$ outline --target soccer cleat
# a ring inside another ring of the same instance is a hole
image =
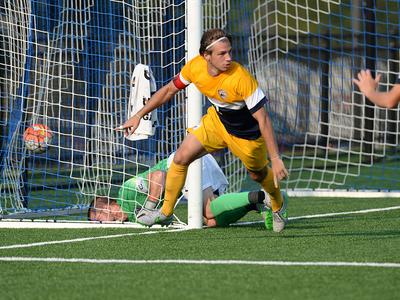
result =
[[[285,226],[288,222],[288,216],[287,209],[288,201],[288,197],[286,192],[280,192],[282,193],[283,201],[282,206],[280,210],[276,212],[272,212],[273,224],[273,231],[276,232],[281,232],[285,227]]]
[[[273,228],[273,221],[271,205],[271,201],[269,195],[263,189],[264,195],[264,208],[261,212],[262,217],[264,221],[265,228],[268,230],[272,230]]]
[[[281,232],[284,228],[287,223],[288,213],[287,214],[287,209],[288,197],[286,192],[282,192],[283,202],[282,208],[277,212],[272,212],[272,207],[270,197],[264,190],[265,198],[264,200],[265,210],[261,212],[264,222],[265,228],[268,230],[272,230],[275,232]]]
[[[171,224],[173,219],[173,216],[165,216],[161,211],[161,209],[150,209],[142,208],[137,215],[136,221],[140,224],[146,226],[150,227],[154,225],[154,224],[158,224],[162,226],[167,226]]]

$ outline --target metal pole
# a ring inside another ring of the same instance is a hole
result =
[[[375,0],[366,0],[364,10],[365,33],[366,53],[366,68],[371,70],[371,71],[375,78],[376,60],[376,34],[375,11]],[[364,113],[364,136],[363,151],[366,162],[372,162],[373,158],[372,154],[373,148],[373,141],[374,121],[375,115],[374,104],[370,100],[366,98],[365,102]]]

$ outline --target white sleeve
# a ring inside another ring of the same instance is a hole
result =
[[[202,157],[202,189],[203,191],[209,187],[213,188],[213,191],[217,191],[220,195],[224,193],[226,189],[229,184],[223,172],[217,162],[211,154],[208,154]],[[188,198],[188,194],[187,183],[188,177],[183,187],[182,192],[185,198]]]
[[[176,152],[174,152],[170,154],[167,160],[167,168],[168,170],[173,160],[175,153]]]
[[[259,106],[262,101],[262,105],[265,104],[264,100],[266,97],[263,91],[258,87],[250,96],[245,99],[244,98],[247,107],[250,111],[254,110],[256,107],[260,107]]]
[[[229,184],[226,177],[217,162],[211,154],[208,154],[203,157],[202,162],[202,191],[209,187],[212,187],[213,191],[217,191],[221,194],[223,194]]]

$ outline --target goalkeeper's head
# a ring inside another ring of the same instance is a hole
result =
[[[211,54],[213,49],[213,47],[216,43],[221,42],[229,42],[231,45],[231,36],[224,31],[224,30],[217,28],[213,29],[211,29],[204,32],[201,39],[199,51],[200,55],[204,56],[204,54]]]
[[[95,197],[93,201],[90,204],[88,211],[88,219],[91,221],[99,221],[103,222],[112,221],[125,221],[129,218],[122,210],[118,204],[115,199],[110,198],[106,197]]]

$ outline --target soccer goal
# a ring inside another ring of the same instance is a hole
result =
[[[0,142],[0,218],[55,218],[86,221],[89,203],[97,196],[116,197],[123,181],[145,171],[177,149],[186,134],[186,128],[199,118],[192,115],[190,101],[196,96],[182,92],[169,104],[157,109],[153,133],[140,140],[129,140],[113,129],[125,121],[131,108],[132,76],[137,65],[142,64],[150,68],[157,88],[170,81],[193,53],[193,46],[200,41],[188,41],[204,29],[220,27],[232,34],[234,58],[246,66],[255,75],[269,99],[267,107],[272,118],[280,149],[291,177],[281,184],[291,195],[400,197],[399,109],[379,109],[362,96],[350,81],[360,69],[367,68],[383,74],[380,89],[387,90],[395,83],[399,70],[399,50],[400,6],[397,0],[379,1],[349,0],[345,1],[315,0],[278,1],[274,0],[206,0],[202,1],[182,0],[83,0],[79,1],[5,0],[0,3],[0,35],[1,121]],[[239,191],[246,187],[247,175],[241,163],[228,151],[215,154],[230,183],[228,191]],[[25,130],[34,124],[42,124],[51,129],[52,139],[47,151],[40,153],[28,150],[23,139]],[[208,104],[204,100],[199,110],[205,110]]]

